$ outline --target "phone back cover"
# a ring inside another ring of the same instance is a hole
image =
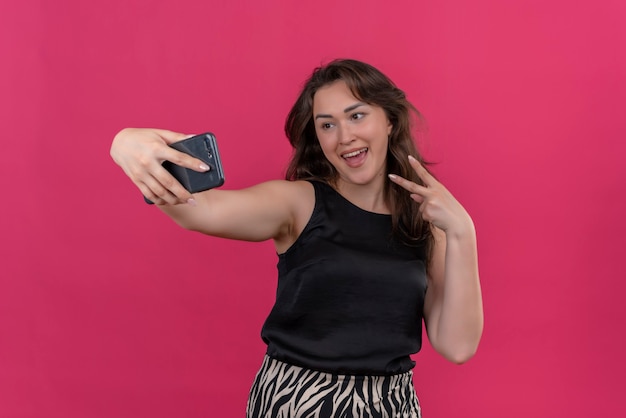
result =
[[[201,160],[211,168],[206,172],[199,172],[179,166],[166,160],[163,165],[186,189],[192,193],[198,192],[222,186],[224,183],[224,176],[215,138],[213,134],[207,133],[190,138],[171,144],[171,147]]]

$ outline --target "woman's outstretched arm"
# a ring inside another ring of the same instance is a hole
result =
[[[161,165],[165,159],[181,166],[199,171],[206,171],[207,167],[199,160],[171,148],[167,145],[183,139],[188,135],[157,129],[141,129],[129,128],[123,130],[116,135],[111,148],[111,156],[143,194],[182,227],[209,235],[249,241],[276,240],[278,245],[283,239],[289,242],[289,237],[298,232],[294,227],[297,219],[307,219],[306,211],[314,207],[312,188],[308,183],[277,180],[259,184],[249,188],[240,190],[210,190],[192,195],[183,188]]]

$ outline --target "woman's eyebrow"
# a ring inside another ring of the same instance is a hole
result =
[[[366,104],[365,103],[359,102],[358,102],[344,109],[343,113],[348,113],[357,108]],[[318,114],[315,116],[315,120],[319,119],[320,118],[332,118],[332,115],[328,114]]]
[[[348,107],[344,109],[344,113],[347,113],[352,111],[361,106],[365,105],[365,103],[359,102],[355,104]]]

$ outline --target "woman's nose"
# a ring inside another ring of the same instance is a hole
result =
[[[348,144],[352,142],[355,138],[354,134],[352,130],[348,124],[344,123],[342,123],[339,127],[339,143],[344,144]]]

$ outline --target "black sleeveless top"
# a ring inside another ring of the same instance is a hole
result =
[[[262,329],[262,338],[268,346],[268,356],[294,365],[337,374],[384,375],[403,373],[413,368],[415,364],[408,356],[421,348],[421,327],[424,297],[427,285],[424,248],[406,246],[391,237],[391,216],[365,211],[352,204],[327,184],[312,181],[315,191],[315,207],[309,222],[293,245],[284,253],[279,255],[278,268],[278,285],[276,302]]]

